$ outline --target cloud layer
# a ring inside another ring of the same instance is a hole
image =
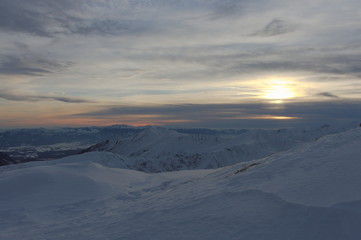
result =
[[[68,117],[87,117],[95,119],[103,119],[103,118],[131,120],[137,123],[153,123],[160,122],[167,125],[172,125],[194,127],[199,127],[224,128],[231,127],[238,128],[255,127],[259,128],[276,127],[287,127],[300,125],[304,126],[309,125],[320,125],[325,123],[334,124],[339,124],[353,122],[357,119],[361,119],[361,100],[342,100],[344,101],[324,102],[295,102],[285,103],[280,106],[279,104],[260,103],[228,104],[189,104],[173,105],[173,104],[153,106],[114,106],[104,107],[95,111],[82,113],[70,116]]]
[[[265,92],[270,91],[272,82],[277,79],[288,84],[294,98],[286,100],[289,104],[317,102],[336,102],[350,109],[350,101],[361,99],[361,32],[359,11],[361,2],[354,0],[307,0],[303,1],[269,0],[252,1],[248,0],[101,0],[95,1],[77,0],[1,0],[0,5],[0,83],[2,89],[0,93],[0,109],[3,111],[11,107],[14,113],[23,109],[14,103],[22,101],[38,109],[51,100],[55,107],[63,103],[82,103],[91,110],[102,109],[97,115],[107,121],[110,117],[105,112],[118,111],[120,116],[138,115],[131,111],[148,112],[138,106],[163,106],[158,108],[153,107],[148,111],[153,111],[152,122],[175,121],[179,112],[207,112],[200,121],[195,114],[182,115],[181,119],[191,122],[205,122],[207,116],[208,120],[224,118],[234,122],[247,120],[233,114],[229,115],[215,106],[248,108],[245,116],[290,116],[290,120],[311,119],[311,115],[303,116],[301,108],[295,107],[300,114],[295,114],[291,108],[285,108],[283,113],[270,112],[269,107],[278,99],[264,99]],[[72,113],[84,113],[83,109],[74,107]],[[105,107],[122,105],[122,109]],[[17,94],[6,89],[18,89]],[[210,108],[219,114],[209,114]],[[175,118],[169,118],[173,109]],[[162,111],[168,112],[164,120]],[[64,94],[46,94],[45,93],[59,92]],[[234,113],[234,108],[230,107],[229,111]],[[81,116],[92,118],[91,114]]]
[[[93,101],[77,98],[65,96],[61,96],[43,95],[35,95],[20,93],[15,92],[15,91],[4,89],[0,89],[0,98],[5,99],[9,101],[23,101],[28,102],[49,101],[56,101],[68,103],[93,103]]]

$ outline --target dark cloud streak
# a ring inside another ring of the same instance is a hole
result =
[[[331,98],[340,98],[338,96],[333,94],[329,92],[322,92],[317,94],[319,96],[321,96]]]
[[[93,101],[86,100],[84,99],[76,98],[65,96],[58,96],[38,95],[34,95],[18,93],[5,89],[0,89],[0,98],[5,99],[11,101],[23,101],[28,102],[49,101],[56,101],[68,103],[93,103]]]
[[[51,73],[58,70],[66,68],[74,64],[71,62],[67,62],[61,63],[54,60],[47,59],[33,54],[26,53],[22,56],[12,55],[14,56],[8,55],[0,55],[0,75],[21,75],[40,76]]]
[[[78,116],[94,118],[115,118],[120,119],[124,116],[132,115],[136,121],[138,115],[140,118],[146,118],[146,115],[152,116],[157,114],[159,119],[176,120],[181,119],[190,120],[193,125],[188,125],[193,127],[206,126],[214,126],[227,127],[229,123],[234,127],[245,127],[244,124],[256,127],[263,127],[260,125],[256,126],[251,122],[254,121],[260,124],[264,124],[270,127],[284,124],[284,127],[298,124],[303,125],[329,123],[336,123],[358,121],[361,119],[361,100],[339,100],[330,102],[298,102],[281,104],[256,103],[234,104],[182,104],[176,105],[140,106],[118,106],[105,107],[97,111],[83,113],[72,116]],[[291,118],[282,120],[278,119],[272,119],[272,116],[277,117],[286,117]]]
[[[269,37],[280,35],[288,33],[295,31],[295,28],[293,27],[285,21],[280,19],[274,19],[269,23],[260,31],[259,31],[253,35],[255,35]]]

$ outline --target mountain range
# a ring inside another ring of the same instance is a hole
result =
[[[110,240],[127,239],[176,239],[206,239],[289,240],[320,239],[337,240],[341,239],[356,240],[361,239],[361,192],[359,188],[361,181],[361,128],[354,128],[339,133],[324,135],[274,154],[248,161],[241,161],[235,164],[219,168],[153,173],[151,174],[124,168],[128,161],[116,153],[99,151],[72,156],[57,160],[25,163],[0,167],[0,239],[20,239],[24,240],[37,239],[58,240],[62,239],[85,240],[106,239]],[[161,129],[150,129],[131,138],[122,143],[108,142],[103,146],[106,150],[119,151],[129,154],[142,149],[134,147],[126,153],[124,145],[132,146],[130,141],[148,143],[144,148],[149,149],[148,154],[153,155],[153,147],[159,148],[165,134],[168,146],[161,149],[179,150],[193,152],[197,149],[209,149],[212,144],[228,146],[226,141],[212,136],[206,139],[191,137]],[[249,143],[261,139],[267,139],[264,134],[259,134],[242,143]],[[173,145],[176,138],[180,143],[194,141],[183,146]],[[238,137],[228,141],[243,142]],[[296,142],[306,138],[300,137]],[[153,138],[158,134],[160,138]]]
[[[125,168],[148,172],[158,172],[197,169],[219,168],[241,162],[245,162],[274,154],[278,152],[284,151],[298,145],[311,141],[328,134],[342,131],[342,128],[333,128],[327,125],[311,129],[288,129],[266,130],[263,129],[246,131],[239,134],[232,135],[195,133],[187,133],[159,127],[148,127],[140,132],[126,138],[116,138],[99,143],[86,149],[81,153],[88,152],[101,151],[110,152],[120,156],[125,163]]]

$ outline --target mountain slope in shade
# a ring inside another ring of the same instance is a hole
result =
[[[341,129],[333,128],[326,125],[319,128],[310,130],[298,129],[266,130],[253,130],[245,132],[234,137],[223,137],[219,135],[195,134],[182,133],[164,128],[156,127],[150,127],[139,133],[125,139],[120,139],[108,140],[88,148],[83,152],[98,151],[106,151],[121,155],[123,158],[128,159],[127,165],[132,169],[148,172],[159,172],[189,169],[201,169],[216,168],[231,165],[240,162],[245,162],[270,155],[316,139],[327,134],[341,131]]]
[[[4,153],[0,152],[0,166],[8,165],[10,164],[14,164],[16,163],[11,157]]]
[[[269,157],[218,169],[185,171],[151,174],[110,167],[112,161],[120,161],[115,154],[94,152],[55,161],[32,163],[1,167],[0,184],[0,239],[45,239],[49,240],[72,239],[77,240],[106,239],[110,240],[123,239],[206,239],[289,240],[320,239],[337,240],[341,239],[356,240],[361,239],[361,187],[361,128],[333,135],[322,137],[315,141]]]

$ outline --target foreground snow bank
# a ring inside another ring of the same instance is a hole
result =
[[[204,170],[151,174],[116,168],[116,156],[108,153],[93,153],[46,163],[36,163],[9,168],[1,168],[0,177],[0,239],[44,239],[49,240],[72,239],[76,240],[89,239],[231,239],[268,239],[283,240],[326,239],[330,240],[349,239],[356,240],[361,239],[361,192],[359,188],[361,181],[361,129],[355,129],[342,133],[323,137],[313,142],[270,157],[215,170]]]

